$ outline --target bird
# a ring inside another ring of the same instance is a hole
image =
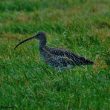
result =
[[[65,68],[78,66],[83,65],[90,65],[94,64],[94,62],[87,59],[81,56],[77,55],[70,51],[65,49],[59,48],[48,47],[47,45],[47,41],[46,34],[45,32],[39,32],[33,36],[26,39],[18,43],[15,47],[15,50],[19,45],[23,44],[23,43],[33,39],[37,39],[39,42],[39,46],[40,56],[44,59],[45,63],[53,67],[58,68]]]

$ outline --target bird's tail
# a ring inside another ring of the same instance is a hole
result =
[[[84,58],[85,57],[80,57],[79,60],[79,64],[84,65],[90,65],[94,64],[94,62]]]

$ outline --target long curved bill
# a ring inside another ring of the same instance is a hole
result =
[[[29,38],[28,38],[22,41],[16,45],[14,49],[18,48],[17,47],[23,43],[33,39],[34,38],[36,37],[34,36]]]

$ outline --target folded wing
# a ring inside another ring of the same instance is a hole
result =
[[[83,57],[81,57],[77,55],[76,55],[73,53],[69,51],[63,49],[49,48],[48,47],[49,52],[54,56],[55,55],[56,57],[57,55],[60,60],[61,61],[65,63],[65,64],[68,63],[66,64],[70,63],[70,65],[88,65],[93,64],[93,62]]]

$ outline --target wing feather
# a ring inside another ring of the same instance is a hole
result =
[[[72,61],[73,65],[80,65],[93,64],[93,62],[89,60],[84,58],[85,57],[81,57],[67,50],[55,48],[48,48],[49,52],[54,55],[60,56],[69,60],[70,61]]]

